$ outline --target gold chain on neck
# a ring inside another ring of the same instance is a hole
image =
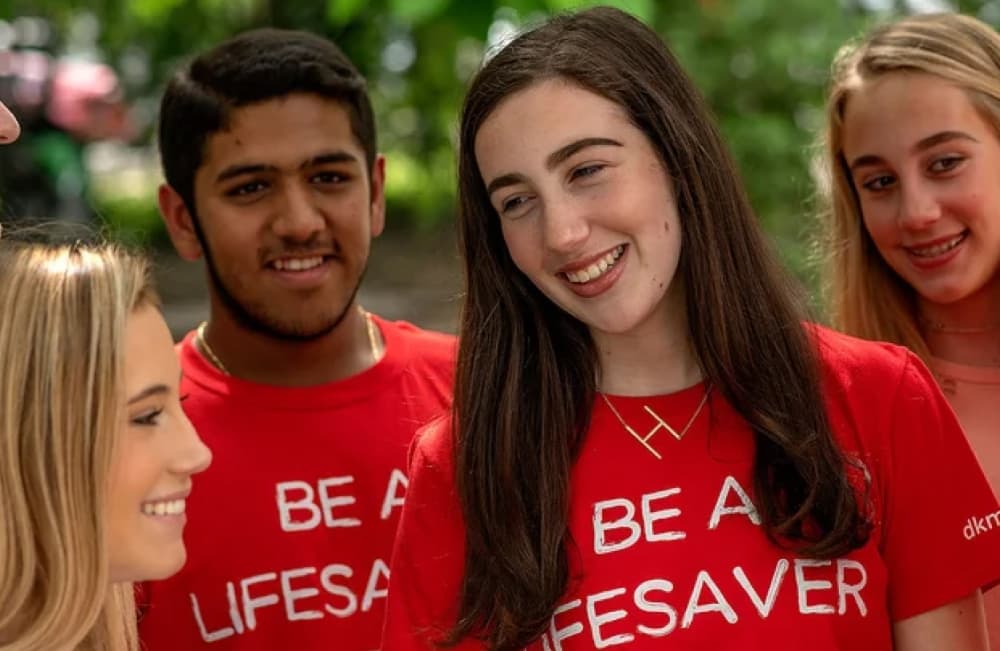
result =
[[[196,331],[196,341],[199,347],[208,357],[214,366],[225,375],[231,375],[226,367],[215,353],[208,343],[204,333],[207,325],[207,321],[202,321],[199,325]]]
[[[989,325],[981,326],[957,326],[949,325],[939,321],[933,320],[923,315],[919,315],[918,319],[920,323],[925,329],[944,334],[986,334],[1000,331],[1000,322]]]
[[[210,346],[205,335],[205,330],[208,322],[204,321],[199,324],[196,330],[196,342],[198,346],[206,355],[214,366],[225,375],[232,375],[228,369]],[[371,313],[358,306],[358,309],[365,319],[367,336],[373,363],[377,363],[379,359],[379,346],[377,342],[376,327],[373,321]]]

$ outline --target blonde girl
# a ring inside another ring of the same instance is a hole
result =
[[[0,510],[5,524],[0,535],[0,649],[7,651],[37,649],[86,649],[121,650],[137,648],[131,581],[168,576],[183,564],[183,496],[190,488],[190,476],[206,467],[211,457],[181,412],[177,391],[179,372],[170,336],[159,312],[146,261],[111,245],[53,245],[24,243],[0,240]]]

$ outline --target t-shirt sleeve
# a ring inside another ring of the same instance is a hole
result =
[[[464,563],[464,526],[451,472],[449,437],[440,435],[446,421],[436,421],[416,436],[410,452],[409,482],[391,562],[387,611],[383,634],[382,651],[408,651],[441,649],[434,643],[441,639],[454,622]],[[449,649],[469,650],[483,647],[467,642]]]
[[[953,413],[930,373],[918,358],[909,354],[892,401],[885,455],[887,465],[882,550],[889,573],[889,609],[892,620],[897,621],[941,607],[1000,580],[1000,506]]]

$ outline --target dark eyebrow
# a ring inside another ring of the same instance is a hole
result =
[[[546,167],[550,170],[554,168],[579,151],[586,148],[594,146],[610,146],[623,147],[622,143],[609,138],[597,137],[590,137],[575,141],[558,149],[547,157],[546,163]]]
[[[244,164],[240,165],[232,165],[222,170],[217,176],[215,180],[216,183],[221,183],[232,178],[239,176],[277,170],[275,166],[260,164]]]
[[[127,403],[130,405],[154,395],[161,395],[169,393],[170,389],[165,385],[159,384],[147,387],[129,399]]]
[[[304,162],[300,167],[300,169],[309,167],[313,167],[327,164],[344,163],[358,163],[358,158],[349,152],[343,151],[336,151],[318,155]]]
[[[263,164],[236,164],[222,170],[216,177],[216,183],[220,183],[238,176],[267,172],[274,172],[279,170],[278,166]],[[334,151],[323,153],[310,158],[299,165],[299,170],[327,164],[344,163],[358,163],[358,158],[350,152],[344,151]]]
[[[551,170],[578,152],[586,148],[596,146],[611,146],[620,147],[625,146],[620,142],[609,138],[599,137],[590,137],[575,141],[564,146],[549,154],[546,160],[546,168]],[[487,194],[492,195],[496,190],[525,181],[525,176],[515,173],[500,175],[487,185]]]
[[[953,140],[964,140],[979,143],[977,139],[967,133],[959,131],[942,131],[924,138],[917,142],[913,148],[914,152],[924,151],[933,147],[939,144]],[[860,167],[879,165],[883,160],[878,156],[869,154],[857,157],[850,165],[850,169],[854,170]]]
[[[525,181],[525,177],[523,175],[515,173],[510,173],[499,176],[490,182],[487,187],[487,193],[490,197],[496,190]]]

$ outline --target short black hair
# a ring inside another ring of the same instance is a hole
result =
[[[341,50],[331,41],[310,32],[264,28],[241,33],[198,56],[173,75],[161,98],[158,137],[161,163],[166,181],[180,196],[191,213],[195,213],[194,178],[203,161],[205,143],[212,134],[227,128],[232,109],[298,93],[310,93],[339,102],[347,109],[352,132],[365,152],[369,171],[374,163],[377,149],[375,122],[365,79]]]

